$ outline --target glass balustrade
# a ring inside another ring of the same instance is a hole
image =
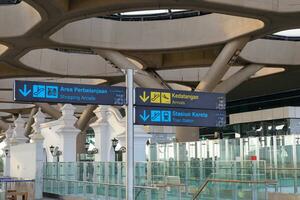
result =
[[[204,140],[195,142],[163,144],[152,144],[148,146],[148,159],[151,161],[170,161],[174,162],[181,160],[190,161],[190,167],[194,166],[200,170],[198,172],[194,170],[195,176],[217,169],[218,166],[209,166],[207,170],[204,166],[197,166],[201,163],[197,161],[203,161],[208,164],[211,160],[211,165],[215,165],[217,160],[221,166],[230,165],[230,161],[239,161],[252,159],[265,161],[266,169],[267,179],[272,180],[276,180],[278,183],[276,187],[272,187],[270,190],[287,193],[300,193],[300,178],[300,135],[280,135],[278,136],[274,136],[254,137],[233,139],[211,140]],[[237,166],[236,168],[240,174],[245,174],[248,172],[241,166]],[[229,169],[219,169],[219,171],[226,174]],[[259,169],[263,169],[262,167],[258,167]]]
[[[152,144],[147,147],[149,152],[148,159],[150,161],[191,161],[196,160],[205,161],[209,160],[214,161],[227,161],[236,160],[234,161],[250,160],[254,158],[258,160],[265,160],[267,168],[300,168],[300,136],[296,135],[283,135],[281,136],[274,136],[256,137],[232,139],[212,140],[205,140],[194,142],[163,144]]]
[[[148,162],[138,162],[135,166],[135,181],[136,199],[158,199],[156,198],[168,199],[177,198],[179,193],[181,199],[190,199],[209,177],[215,175],[222,179],[247,181],[260,180],[276,181],[276,184],[267,184],[225,183],[221,182],[208,184],[207,188],[218,188],[218,194],[229,199],[233,195],[239,199],[243,199],[252,198],[251,188],[255,188],[257,194],[269,192],[300,193],[300,138],[296,135],[287,135],[283,136],[272,136],[234,139],[212,140],[206,140],[184,143],[152,144],[148,146]],[[47,163],[44,167],[44,180],[45,178],[44,190],[56,194],[69,194],[89,196],[91,199],[95,197],[112,196],[117,199],[125,196],[125,188],[124,188],[126,172],[124,162],[79,162],[75,163]],[[216,198],[208,195],[207,200]]]
[[[241,161],[243,162],[230,161],[226,162],[222,161],[208,161],[192,160],[194,161],[181,162],[175,161],[165,162],[161,161],[157,162],[137,162],[135,165],[135,191],[136,199],[190,199],[207,178],[217,173],[234,175],[235,178],[240,177],[242,174],[249,179],[262,179],[266,177],[264,162],[256,161]],[[89,162],[65,163],[45,163],[44,168],[44,192],[61,195],[76,196],[84,196],[90,199],[99,199],[108,197],[117,199],[121,199],[125,198],[125,168],[126,166],[124,162]]]
[[[206,186],[196,199],[199,200],[216,200],[220,199],[225,200],[266,200],[268,199],[266,191],[266,185],[265,183],[255,182],[247,182],[231,180],[233,182],[223,182],[219,180],[217,181],[212,181],[208,182]]]

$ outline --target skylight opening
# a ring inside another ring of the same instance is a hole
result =
[[[172,13],[177,12],[182,12],[187,10],[184,9],[160,9],[156,10],[149,10],[133,11],[120,13],[120,15],[130,16],[145,15],[151,15],[162,14],[166,14],[172,12]]]
[[[272,35],[287,37],[300,37],[300,29],[289,29],[291,30],[287,30],[275,33]]]
[[[211,14],[210,12],[206,12],[197,10],[185,9],[152,9],[148,10],[141,10],[117,13],[112,14],[107,16],[98,16],[98,18],[102,18],[107,19],[121,21],[146,21],[167,20],[171,20],[185,18],[196,17]]]

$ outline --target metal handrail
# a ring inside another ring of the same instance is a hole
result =
[[[267,172],[268,171],[274,170],[272,171],[281,170],[292,170],[290,171],[300,170],[300,168],[266,168]]]
[[[224,183],[234,183],[251,184],[261,184],[272,185],[276,185],[277,183],[277,181],[269,180],[257,181],[249,180],[234,180],[218,179],[213,179],[207,178],[204,183],[201,185],[199,189],[193,197],[193,200],[196,200],[201,193],[207,185],[209,182]]]

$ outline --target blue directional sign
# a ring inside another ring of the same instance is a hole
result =
[[[141,125],[149,125],[172,126],[179,126],[202,127],[223,127],[226,123],[226,112],[222,110],[211,110],[195,109],[173,108],[149,107],[136,107],[135,114],[135,123]]]
[[[79,84],[55,83],[43,82],[21,81],[15,81],[14,90],[14,101],[35,102],[65,103],[80,104],[85,104],[108,105],[124,105],[126,102],[126,87],[118,87],[102,86]]]
[[[226,102],[225,95],[220,93],[193,92],[186,91],[172,90],[152,89],[140,88],[136,88],[135,101],[135,105],[140,106],[151,106],[168,107],[195,108],[204,109],[208,109],[225,110],[226,106]]]

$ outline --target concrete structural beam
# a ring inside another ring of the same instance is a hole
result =
[[[200,82],[203,78],[204,80],[205,76],[209,70],[210,67],[202,67],[198,68],[186,68],[182,69],[162,70],[158,71],[158,73],[165,81],[172,82]],[[229,69],[222,79],[222,81],[225,80],[234,74],[238,71],[244,67],[241,66],[233,66],[235,67],[230,67]]]
[[[59,43],[93,47],[98,48],[125,50],[164,50],[186,48],[193,48],[201,46],[215,45],[229,41],[242,35],[262,29],[265,24],[260,20],[243,17],[233,16],[213,13],[213,14],[196,17],[186,18],[175,20],[166,20],[146,21],[142,23],[131,21],[131,22],[111,20],[100,18],[91,18],[69,23],[49,38],[52,40]]]
[[[0,47],[0,77],[46,76],[50,74],[57,76],[95,76],[99,77],[104,74],[112,78],[111,69],[106,68],[105,62],[94,62],[97,56],[87,56],[80,53],[76,56],[47,49],[45,48],[66,48],[82,50],[93,48],[106,48],[118,51],[123,50],[130,53],[131,57],[139,59],[145,63],[144,68],[151,69],[139,53],[149,53],[165,58],[157,60],[165,65],[166,69],[178,68],[195,67],[200,63],[198,55],[198,62],[188,62],[183,65],[177,60],[190,60],[191,53],[182,54],[182,59],[177,57],[178,52],[194,49],[198,50],[207,47],[213,48],[218,45],[217,52],[223,43],[230,41],[226,46],[212,66],[204,80],[200,84],[198,89],[204,91],[212,91],[219,82],[228,68],[226,60],[232,57],[230,44],[235,42],[238,37],[251,33],[251,38],[255,39],[273,32],[290,28],[299,27],[299,5],[295,4],[295,0],[266,0],[256,1],[234,0],[203,0],[199,1],[191,0],[180,1],[168,0],[151,1],[147,0],[122,1],[118,0],[64,0],[42,1],[25,0],[18,5],[0,8],[0,26],[5,28],[0,29],[0,42],[9,48]],[[131,10],[148,9],[156,9],[159,8],[187,8],[197,10],[203,10],[216,13],[203,16],[182,19],[146,22],[122,22],[91,17]],[[135,80],[140,86],[145,87],[165,88],[162,80],[154,74],[138,69]],[[269,55],[269,51],[255,52],[260,48],[252,47],[250,61],[254,63],[261,63],[268,64],[272,59],[261,62],[255,62]],[[40,104],[44,111],[56,119],[60,117],[60,112],[45,104]],[[118,56],[114,61],[121,60],[121,65],[117,65],[119,69],[126,69],[130,64],[125,56]],[[209,66],[214,59],[214,52],[212,52],[207,60],[201,64]],[[294,55],[284,60],[293,63],[298,63],[296,52]],[[87,63],[86,71],[78,73],[77,70],[82,71],[81,65]],[[161,65],[152,65],[156,69],[161,69]],[[160,56],[167,52],[169,56]],[[271,49],[275,49],[273,45],[269,45]],[[82,118],[82,124],[87,123]],[[124,62],[129,65],[124,67]],[[285,63],[280,61],[276,64]],[[174,55],[178,59],[173,59]]]
[[[2,131],[6,131],[9,127],[9,124],[5,123],[4,121],[0,120],[0,129],[2,129]]]
[[[210,68],[205,76],[195,90],[200,91],[211,92],[222,79],[223,77],[229,69],[230,68],[229,64],[230,60],[235,59],[236,59],[241,50],[246,44],[249,40],[249,38],[247,37],[243,37],[234,40],[228,43],[227,43]],[[199,140],[199,128],[195,127],[177,127],[176,130],[176,139],[180,142],[195,141]]]
[[[207,0],[195,2],[194,0],[177,1],[171,0],[165,0],[151,1],[147,0],[133,1],[106,0],[102,1],[90,0],[68,0],[38,1],[26,0],[18,5],[0,8],[1,27],[7,27],[0,30],[0,42],[9,47],[0,59],[1,77],[26,76],[35,76],[48,74],[43,69],[27,67],[20,62],[20,58],[32,50],[49,47],[76,48],[86,48],[92,46],[100,47],[99,44],[115,49],[131,50],[132,55],[136,54],[142,50],[158,50],[157,54],[161,54],[160,50],[175,50],[193,48],[223,43],[245,34],[252,32],[254,38],[276,31],[299,26],[298,22],[299,14],[299,6],[295,5],[293,0],[280,0],[274,1],[266,0],[253,2],[238,0],[223,1],[219,0]],[[185,8],[210,11],[215,13],[203,16],[184,19],[164,20],[165,25],[161,26],[161,22],[121,22],[90,17],[104,15],[128,10],[151,9],[157,9],[158,7],[179,8]],[[57,43],[50,39],[51,35],[56,35]],[[72,31],[70,23],[74,25],[77,31]],[[69,27],[65,30],[60,30],[64,25]],[[78,40],[85,39],[89,37],[83,42]],[[134,46],[133,41],[138,41]],[[84,32],[89,30],[91,34]],[[199,35],[194,33],[199,31]],[[4,68],[5,73],[1,73]],[[15,26],[16,22],[20,25]],[[207,28],[203,29],[203,25]]]
[[[29,136],[31,134],[32,126],[33,122],[34,124],[34,115],[37,113],[38,109],[39,108],[36,107],[32,108],[32,109],[29,116],[25,129],[25,136]]]
[[[108,63],[102,58],[97,55],[89,54],[84,54],[69,52],[62,52],[50,49],[35,49],[23,56],[20,60],[23,64],[34,69],[41,70],[48,73],[61,75],[68,76],[93,77],[110,77],[123,75],[120,72]],[[82,66],[85,66],[84,70],[82,70]],[[48,61],[51,60],[51,62]]]
[[[264,0],[256,1],[234,0],[204,0],[200,1],[188,0],[183,1],[163,0],[150,1],[148,0],[140,0],[138,1],[134,1],[129,4],[131,9],[133,7],[140,9],[149,9],[153,8],[155,9],[163,7],[192,8],[215,8],[216,11],[224,10],[229,7],[229,8],[233,7],[232,10],[237,13],[242,12],[246,9],[246,13],[251,12],[248,10],[255,10],[265,12],[271,11],[277,13],[295,12],[300,9],[298,4],[295,4],[295,0]],[[89,0],[72,0],[70,4],[70,9],[74,11],[83,11],[91,9],[99,9],[104,7],[107,9],[114,7],[118,5],[120,10],[120,11],[125,10],[126,3],[121,3],[117,0],[105,0],[101,1]]]
[[[263,68],[263,65],[257,65],[254,64],[247,66],[237,72],[230,77],[219,84],[216,87],[213,91],[214,92],[227,93],[229,92],[238,86],[242,83],[247,80],[253,75],[261,69]]]
[[[0,55],[4,53],[8,48],[7,46],[0,44]]]
[[[222,79],[223,77],[230,67],[229,65],[231,60],[233,63],[243,48],[249,40],[249,37],[243,37],[236,39],[227,43],[212,65],[204,78],[198,85],[196,89],[197,91],[201,91],[208,92],[212,91]]]
[[[75,125],[76,127],[82,131],[85,130],[90,120],[94,115],[93,111],[99,106],[96,105],[88,105],[83,112],[80,117],[77,121]]]
[[[41,21],[41,17],[38,11],[34,9],[34,8],[24,1],[22,1],[22,2],[16,5],[12,6],[1,6],[0,9],[0,20],[0,27],[6,27],[0,29],[0,37],[8,37],[19,36],[24,34],[40,21]]]
[[[300,66],[300,56],[299,58],[300,50],[300,43],[296,41],[275,40],[263,39],[258,39],[248,43],[243,50],[240,55],[244,60],[254,63],[258,63],[268,65],[281,65]]]
[[[122,54],[119,52],[111,50],[105,50],[95,49],[93,50],[99,54],[99,55],[113,63],[114,65],[120,69],[125,69],[123,70],[129,69],[133,69],[137,70],[137,71],[134,76],[134,82],[140,86],[143,87],[147,87],[158,88],[160,89],[165,88],[165,83],[160,80],[159,77],[156,77],[145,71],[139,68],[132,62]]]
[[[35,105],[41,108],[43,112],[47,113],[49,115],[55,119],[59,119],[62,115],[60,111],[54,108],[50,105],[46,103],[35,103]]]

